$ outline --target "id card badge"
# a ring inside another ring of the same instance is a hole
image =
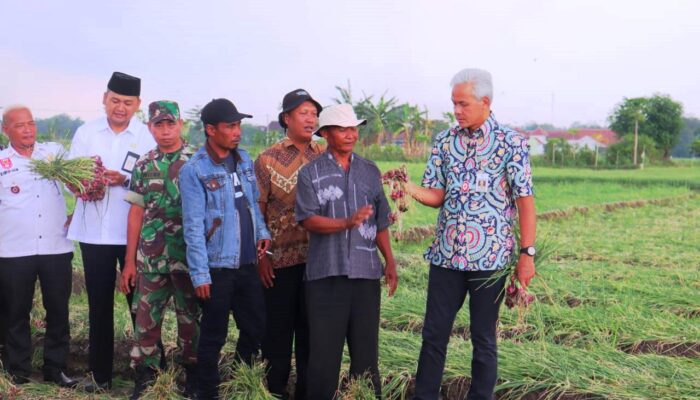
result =
[[[476,174],[476,192],[484,193],[488,191],[490,184],[489,186],[490,181],[489,174],[483,171],[478,171]]]
[[[124,171],[130,174],[131,174],[135,166],[135,165],[139,158],[139,155],[133,152],[129,151],[126,156],[124,160],[123,164],[121,168]]]

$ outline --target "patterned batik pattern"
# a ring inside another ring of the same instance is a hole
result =
[[[304,165],[317,158],[323,150],[316,142],[312,142],[301,152],[290,139],[284,138],[260,154],[255,163],[255,171],[259,189],[261,194],[259,200],[266,205],[266,223],[272,237],[270,251],[272,252],[271,259],[274,268],[288,267],[306,262],[308,247],[308,234],[296,221],[294,215],[297,182],[299,171]]]
[[[514,253],[515,241],[513,231],[513,223],[516,212],[515,199],[533,195],[532,179],[527,140],[516,131],[500,126],[492,114],[480,128],[472,132],[458,126],[440,133],[435,140],[422,181],[423,187],[445,189],[445,199],[438,215],[436,237],[423,256],[432,264],[461,271],[483,271],[501,269],[509,264]]]

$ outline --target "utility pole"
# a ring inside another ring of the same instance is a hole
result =
[[[595,145],[595,157],[594,166],[597,170],[598,164],[598,147],[599,146]]]
[[[639,120],[638,115],[639,114],[635,115],[635,125],[634,136],[633,157],[633,165],[637,166],[637,162],[638,142],[638,128]]]

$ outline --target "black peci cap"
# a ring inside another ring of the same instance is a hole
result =
[[[121,72],[114,72],[109,81],[107,86],[108,90],[120,95],[129,96],[140,96],[141,86],[141,79]]]

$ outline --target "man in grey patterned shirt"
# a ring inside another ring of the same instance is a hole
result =
[[[380,171],[374,163],[352,153],[358,137],[357,127],[367,121],[357,119],[351,105],[341,104],[328,107],[321,112],[318,133],[328,141],[328,150],[300,170],[297,184],[296,219],[310,234],[305,289],[309,326],[310,356],[307,373],[315,379],[308,381],[307,400],[332,399],[336,393],[344,344],[347,338],[351,358],[350,375],[356,377],[368,373],[371,377],[375,392],[379,395],[381,389],[378,368],[378,343],[380,296],[380,277],[384,274],[390,297],[394,293],[398,280],[389,237],[390,208],[382,188]],[[376,250],[381,252],[386,262],[385,269]]]

